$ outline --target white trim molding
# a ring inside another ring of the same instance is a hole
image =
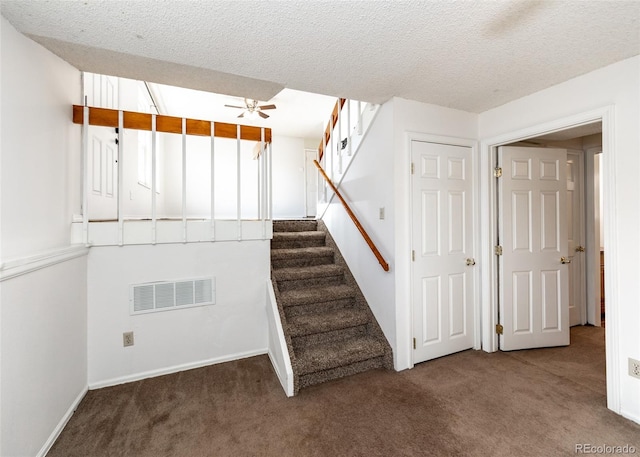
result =
[[[495,199],[496,185],[493,173],[497,150],[499,146],[595,122],[602,121],[603,181],[603,200],[604,240],[605,246],[615,246],[615,236],[617,232],[615,182],[615,106],[611,105],[581,113],[481,140],[480,159],[480,222],[483,229],[481,249],[481,264],[484,279],[481,292],[482,314],[482,343],[484,351],[493,352],[499,350],[495,326],[497,322],[497,267],[493,250],[494,241],[496,237],[496,214]],[[620,414],[620,353],[618,341],[619,335],[619,307],[617,275],[618,254],[615,249],[607,249],[608,258],[605,281],[607,312],[606,352],[607,404],[609,409]]]
[[[85,386],[70,406],[42,447],[35,457],[45,457],[69,421],[88,391],[88,387]]]
[[[85,256],[89,253],[89,248],[83,245],[74,245],[70,246],[23,257],[11,259],[0,263],[0,282],[30,273],[60,263],[79,257]]]
[[[266,348],[232,354],[189,363],[172,366],[133,374],[91,383],[89,383],[89,390],[93,390],[141,380],[145,379],[184,371],[221,363],[238,360],[255,356],[268,354],[268,348]]]

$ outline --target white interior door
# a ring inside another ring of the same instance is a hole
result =
[[[117,180],[118,172],[118,152],[117,135],[114,128],[90,126],[88,137],[88,153],[87,162],[89,172],[88,176],[89,184],[88,209],[89,219],[94,221],[99,220],[115,220],[118,216]],[[90,73],[84,73],[84,91],[87,98],[87,105],[92,106],[113,109],[118,109],[119,103],[119,90],[118,79],[115,77]]]
[[[498,158],[503,173],[498,182],[499,202],[499,241],[503,254],[499,256],[500,284],[500,322],[504,329],[499,346],[503,350],[510,350],[565,345],[569,345],[568,270],[568,261],[566,161],[568,153],[563,149],[513,147],[499,147]]]
[[[117,135],[114,128],[89,126],[89,144],[88,159],[90,190],[88,202],[89,220],[96,221],[113,220],[117,219],[117,172],[118,146],[116,142]]]
[[[431,143],[413,140],[410,145],[413,166],[412,183],[412,239],[413,253],[412,290],[414,347],[413,362],[417,363],[473,347],[474,299],[473,249],[472,149],[468,147]]]
[[[569,286],[569,326],[586,324],[585,273],[585,226],[583,180],[584,172],[584,155],[582,151],[567,151],[567,217],[568,249],[567,256],[571,262],[568,266]]]
[[[305,206],[306,216],[311,217],[315,217],[317,214],[318,190],[318,171],[313,161],[317,159],[318,151],[311,149],[305,149],[305,195],[306,201]]]

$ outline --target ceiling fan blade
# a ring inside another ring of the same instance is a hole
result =
[[[243,109],[246,109],[246,107],[225,104],[224,106],[227,107]]]
[[[258,115],[264,119],[266,119],[270,117],[270,116],[260,111],[257,111]]]
[[[245,112],[242,113],[236,117],[240,118],[243,118],[245,114]]]
[[[272,104],[268,105],[264,105],[258,106],[259,109],[264,110],[272,109],[276,109],[276,105]]]

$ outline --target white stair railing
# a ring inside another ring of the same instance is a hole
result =
[[[339,189],[342,182],[351,164],[358,153],[363,140],[366,136],[379,110],[379,105],[344,99],[339,99],[336,103],[319,148],[319,163],[326,172],[331,182]],[[319,178],[319,217],[321,218],[335,195],[326,181]],[[343,132],[343,122],[347,123],[345,136]]]
[[[74,243],[89,245],[114,245],[199,242],[206,241],[270,239],[272,234],[272,166],[271,129],[219,123],[151,114],[84,106],[74,106],[74,122],[82,125],[83,187],[82,222],[73,222],[72,227],[72,238]],[[91,221],[91,181],[98,175],[88,166],[110,166],[102,162],[90,161],[90,129],[105,128],[117,128],[118,162],[116,168],[117,204],[110,220]],[[128,151],[124,149],[126,130],[151,130],[151,168],[150,205],[147,217],[127,218],[125,212],[126,173],[124,164],[135,164],[134,160],[127,161]],[[158,136],[160,132],[181,134],[180,210],[178,218],[162,217],[158,210]],[[210,156],[211,198],[209,218],[191,218],[187,207],[188,173],[189,156],[187,138],[191,135],[211,137]],[[219,179],[235,175],[236,189],[225,187],[223,196],[232,198],[235,192],[236,211],[233,219],[218,217],[215,196],[221,194],[220,182],[216,182],[216,173]],[[216,138],[232,138],[235,132],[235,169],[223,170],[216,163],[216,154],[234,153],[225,149],[226,144],[218,147]],[[243,186],[245,182],[255,193],[255,213],[249,217],[243,213],[243,192],[248,193]],[[246,153],[246,142],[255,142],[259,149],[255,164],[241,160],[241,154]],[[258,181],[252,184],[248,181],[254,177]]]

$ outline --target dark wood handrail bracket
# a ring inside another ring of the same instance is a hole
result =
[[[362,225],[361,224],[337,188],[333,183],[317,160],[314,160],[314,164],[342,203],[343,206],[358,230],[373,253],[382,267],[384,271],[389,271],[389,265],[385,260],[382,255],[373,242]]]

